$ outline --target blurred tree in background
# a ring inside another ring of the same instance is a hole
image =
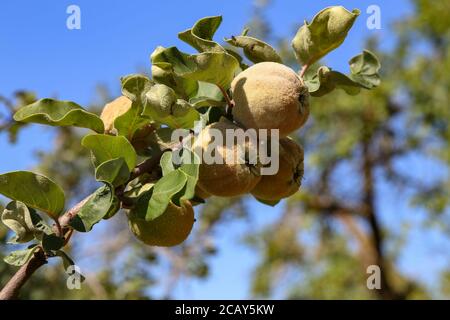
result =
[[[380,217],[386,215],[401,215],[397,212],[383,212],[382,195],[387,192],[409,200],[410,204],[425,210],[426,218],[420,228],[435,228],[444,239],[450,232],[449,213],[450,191],[450,130],[448,126],[450,93],[450,3],[445,0],[432,1],[414,0],[414,15],[391,26],[396,33],[395,44],[387,51],[382,52],[376,38],[367,40],[369,49],[375,51],[382,62],[382,86],[354,97],[338,91],[322,99],[312,99],[311,120],[296,138],[305,146],[306,172],[301,191],[279,205],[284,209],[277,221],[257,231],[250,223],[243,244],[255,249],[260,255],[252,280],[252,295],[256,297],[374,299],[442,298],[450,295],[450,272],[443,272],[439,293],[401,273],[396,263],[408,240],[408,221],[399,221],[406,227],[396,228],[380,223]],[[43,269],[24,287],[22,298],[140,299],[170,297],[173,289],[181,277],[207,278],[210,260],[220,248],[214,243],[215,227],[235,219],[249,217],[249,198],[213,198],[197,210],[197,222],[192,236],[184,245],[170,249],[138,246],[128,231],[125,220],[118,215],[99,230],[71,248],[73,255],[94,261],[95,268],[88,275],[82,290],[67,290],[59,265]],[[40,164],[36,170],[49,176],[62,186],[73,204],[94,190],[97,184],[90,176],[91,167],[86,149],[80,146],[80,131],[58,127],[52,152],[39,153]],[[273,37],[269,23],[264,14],[269,2],[257,1],[249,25],[250,33],[277,46],[287,64],[294,61],[288,38]],[[366,267],[374,264],[382,269],[381,290],[368,290],[366,286]],[[10,111],[36,98],[32,93],[18,91],[16,102],[3,98],[0,102]],[[9,132],[10,140],[14,144],[19,126],[6,118],[0,120],[0,132]],[[105,102],[114,98],[104,89],[99,89],[99,101],[90,109],[98,112]],[[3,262],[0,266],[0,284],[5,283],[14,270]],[[164,296],[150,297],[147,290],[156,284],[164,288]],[[0,224],[0,257],[5,250],[2,245],[7,230]],[[436,166],[442,174],[430,174],[426,168],[431,165]],[[153,272],[156,265],[164,267],[164,273],[157,276]],[[95,248],[83,246],[83,241],[95,241]]]

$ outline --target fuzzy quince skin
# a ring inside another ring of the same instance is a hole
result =
[[[240,147],[242,147],[247,151],[251,149],[256,150],[257,146],[249,141],[243,146],[240,146],[234,143],[229,147],[226,141],[226,129],[236,130],[240,128],[231,122],[226,120],[222,120],[208,126],[203,129],[195,140],[193,147],[194,152],[202,151],[201,156],[207,151],[208,147],[213,140],[212,129],[216,129],[220,131],[223,137],[223,144],[219,144],[215,150],[224,160],[222,164],[218,163],[208,164],[202,159],[199,169],[199,179],[197,184],[200,190],[207,194],[224,197],[229,197],[242,195],[250,192],[260,180],[258,169],[258,164],[240,163],[236,161],[227,164],[226,160],[228,153],[237,159]]]
[[[287,137],[279,140],[279,171],[274,175],[262,175],[260,181],[252,191],[252,195],[259,199],[269,201],[276,201],[290,196],[299,190],[302,181],[304,170],[304,152],[302,147],[290,138]]]
[[[291,69],[283,64],[272,62],[262,62],[254,65],[237,75],[231,84],[232,95],[235,105],[232,110],[234,120],[246,128],[263,129],[279,129],[280,137],[284,137],[303,126],[309,115],[309,94],[307,88],[296,73]]]
[[[130,229],[137,238],[144,243],[151,246],[161,246],[166,247],[175,246],[183,242],[187,238],[191,231],[195,220],[194,217],[194,211],[192,205],[188,201],[185,201],[180,208],[171,202],[165,212],[154,220],[148,221],[137,217],[131,214],[128,215],[128,220]]]

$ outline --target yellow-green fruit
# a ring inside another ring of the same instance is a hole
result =
[[[304,153],[302,147],[290,138],[284,138],[279,141],[280,150],[279,155],[279,171],[274,175],[263,175],[261,180],[251,192],[255,197],[262,200],[273,201],[288,197],[298,191],[303,177],[304,167]]]
[[[253,144],[250,140],[242,145],[235,143],[228,145],[226,139],[226,129],[234,130],[241,128],[228,121],[221,120],[208,126],[203,129],[196,139],[193,145],[193,149],[199,156],[203,156],[199,169],[199,176],[198,185],[200,189],[208,194],[225,197],[229,197],[241,195],[248,193],[252,190],[259,181],[260,177],[257,169],[258,165],[237,161],[239,154],[243,155],[251,153],[251,150],[256,152],[257,145]],[[223,163],[214,163],[208,164],[205,160],[205,154],[214,154],[223,159]],[[215,141],[213,130],[217,129],[223,137],[223,144],[218,144],[215,150],[210,144]],[[236,161],[226,162],[227,157],[233,157]],[[214,149],[216,153],[211,153],[210,149]],[[242,152],[238,151],[240,147]],[[201,150],[201,154],[197,153]]]
[[[188,202],[184,202],[181,208],[171,203],[163,214],[155,219],[150,221],[145,221],[144,219],[138,218],[130,214],[128,217],[129,219],[129,225],[132,232],[139,240],[148,245],[155,246],[162,246],[166,247],[173,246],[180,244],[188,237],[192,229],[194,221],[194,211],[192,205]]]
[[[100,118],[101,118],[104,124],[105,128],[105,132],[111,131],[114,127],[114,123],[115,119],[125,113],[131,108],[132,102],[130,99],[124,96],[121,96],[106,104],[102,111]]]
[[[309,94],[307,89],[298,76],[293,70],[283,64],[272,62],[263,62],[256,64],[240,73],[232,82],[231,86],[232,94],[235,105],[232,110],[233,116],[235,121],[241,124],[246,128],[263,129],[278,129],[281,138],[300,128],[306,121],[309,115]]]

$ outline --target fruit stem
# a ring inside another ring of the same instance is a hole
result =
[[[220,90],[222,94],[224,97],[229,109],[232,109],[234,106],[234,102],[232,101],[224,88],[218,85],[217,86]]]
[[[303,82],[303,80],[304,76],[306,72],[310,65],[308,64],[304,64],[306,65],[303,65],[299,73],[299,75]]]

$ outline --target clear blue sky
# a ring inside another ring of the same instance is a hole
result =
[[[204,0],[200,1],[96,0],[44,0],[28,1],[18,0],[14,1],[3,1],[0,5],[0,95],[9,96],[17,89],[26,89],[35,91],[39,97],[56,96],[65,100],[72,100],[82,105],[88,104],[95,96],[95,86],[103,83],[115,93],[119,93],[119,77],[143,68],[149,71],[149,55],[157,45],[169,46],[176,45],[184,51],[192,51],[177,39],[177,33],[188,28],[199,18],[211,15],[223,15],[223,23],[217,34],[217,39],[240,33],[251,14],[251,1],[230,1]],[[390,23],[408,13],[411,8],[406,0],[394,1],[323,1],[275,0],[267,12],[267,17],[273,28],[274,35],[292,37],[295,26],[301,24],[305,18],[310,20],[315,13],[326,6],[340,4],[350,9],[359,8],[362,12],[346,42],[326,59],[330,66],[346,71],[348,59],[362,50],[365,37],[375,34],[379,36],[384,46],[389,46],[393,39],[389,31]],[[242,222],[233,222],[217,230],[221,252],[217,258],[212,260],[212,274],[208,281],[183,283],[178,287],[176,296],[180,298],[248,298],[248,280],[257,257],[250,250],[238,245],[245,226]],[[34,151],[51,149],[53,132],[51,128],[32,126],[21,132],[18,145],[8,145],[6,135],[0,135],[0,172],[30,168],[35,162]],[[443,265],[437,256],[434,264],[422,263],[430,254],[422,239],[433,239],[433,235],[417,234],[400,262],[404,270],[425,280],[432,280],[436,270]],[[386,194],[380,206],[386,214],[381,220],[385,223],[399,225],[398,212],[411,212],[406,203],[396,201],[391,194]],[[381,8],[382,30],[369,30],[366,26],[366,7],[375,3]],[[272,209],[251,203],[257,225],[262,225],[276,219],[279,209]],[[81,30],[67,30],[66,25],[66,9],[71,3],[81,7]],[[412,218],[420,221],[421,212],[415,210]]]

